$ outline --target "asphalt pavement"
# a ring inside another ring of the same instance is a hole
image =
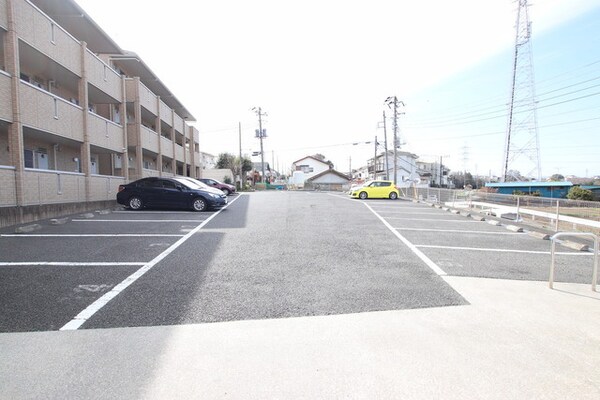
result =
[[[268,192],[238,195],[223,211],[206,213],[156,211],[96,213],[91,217],[69,216],[63,225],[41,220],[35,233],[14,235],[14,227],[0,231],[0,331],[0,398],[210,398],[218,399],[287,398],[529,399],[600,398],[600,335],[600,294],[590,290],[592,254],[559,247],[555,290],[548,289],[549,242],[419,203],[397,200],[352,200],[342,194],[311,192]]]

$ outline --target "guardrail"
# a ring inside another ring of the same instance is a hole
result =
[[[598,236],[592,233],[570,232],[561,232],[557,233],[550,238],[552,242],[551,253],[551,264],[549,278],[549,286],[552,290],[554,279],[555,259],[555,255],[556,239],[563,236],[581,236],[592,237],[594,240],[594,260],[592,276],[592,291],[596,291],[596,287],[598,270],[598,257],[599,241]]]

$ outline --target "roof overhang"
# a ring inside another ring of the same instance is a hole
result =
[[[142,60],[137,54],[121,49],[110,37],[77,3],[71,0],[30,0],[34,5],[51,18],[77,40],[86,43],[88,49],[97,55],[107,55],[114,65],[123,67],[130,75],[139,77],[143,84],[155,94],[160,96],[161,100],[171,108],[186,121],[192,122],[197,121],[193,116]]]
[[[123,52],[123,54],[109,54],[108,56],[114,65],[127,71],[130,76],[139,77],[142,83],[162,100],[166,104],[171,108],[181,117],[188,122],[192,122],[196,121],[193,115],[187,109],[174,95],[168,88],[135,52]]]

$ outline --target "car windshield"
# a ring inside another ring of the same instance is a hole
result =
[[[176,181],[189,188],[194,189],[206,189],[205,185],[201,186],[200,184],[201,183],[191,179],[174,178]]]

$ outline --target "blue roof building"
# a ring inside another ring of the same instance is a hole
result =
[[[512,182],[490,183],[486,183],[486,187],[497,189],[497,193],[511,195],[516,193],[514,192],[519,192],[527,194],[539,193],[541,197],[556,198],[566,198],[567,194],[573,185],[571,182],[547,182],[534,181],[530,182]]]

